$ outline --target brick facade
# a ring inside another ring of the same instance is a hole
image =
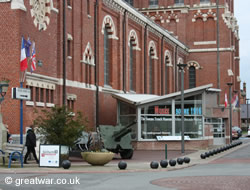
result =
[[[196,66],[196,86],[212,83],[218,89],[216,43],[216,11],[215,0],[211,0],[211,6],[199,7],[199,0],[193,1],[185,0],[185,6],[175,7],[173,1],[167,1],[159,0],[159,8],[150,8],[146,0],[134,0],[134,6],[147,17],[143,15],[122,1],[105,0],[99,1],[92,1],[72,0],[66,7],[66,66],[67,102],[74,111],[82,111],[89,121],[89,127],[94,130],[97,122],[101,124],[116,124],[116,100],[111,97],[111,93],[132,93],[145,94],[149,93],[149,74],[150,52],[152,57],[152,93],[159,95],[180,91],[180,77],[176,64],[185,63]],[[63,1],[49,0],[50,11],[49,16],[49,22],[46,29],[40,31],[35,27],[31,14],[29,1],[24,1],[24,6],[12,10],[14,2],[0,3],[0,30],[2,38],[0,40],[1,47],[0,56],[0,78],[4,77],[10,79],[10,86],[2,106],[3,122],[8,124],[12,134],[18,134],[20,123],[20,101],[11,99],[11,88],[20,86],[19,81],[20,74],[19,67],[21,37],[28,38],[36,43],[36,54],[37,60],[41,60],[43,64],[31,75],[30,70],[30,62],[24,87],[32,87],[33,96],[31,101],[24,101],[24,127],[30,125],[36,116],[35,110],[39,110],[56,105],[62,105],[63,63]],[[239,75],[239,51],[237,27],[222,17],[233,14],[233,3],[227,9],[226,0],[220,0],[219,18],[220,32],[220,90],[220,104],[224,104],[224,92],[228,91],[227,82],[234,82],[233,89],[240,93],[240,82],[236,79]],[[110,45],[110,84],[107,88],[104,84],[104,27],[108,28],[108,41]],[[134,89],[130,90],[130,66],[129,62],[130,52],[130,39],[133,44],[133,58],[134,66],[133,71]],[[185,75],[185,89],[189,86],[188,69]],[[228,68],[234,73],[233,77],[228,77]],[[47,94],[54,100],[45,101]],[[97,110],[96,94],[99,98],[99,105]],[[97,31],[95,47],[95,26]],[[95,15],[98,21],[95,25]],[[152,22],[148,17],[154,17]],[[235,125],[239,125],[236,118]],[[95,93],[98,86],[99,92]],[[40,93],[43,93],[43,100]]]

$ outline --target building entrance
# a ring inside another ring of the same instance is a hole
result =
[[[213,144],[216,145],[224,145],[226,143],[225,136],[225,127],[224,120],[221,118],[208,118],[207,117],[206,122],[213,125],[213,135],[214,139]]]

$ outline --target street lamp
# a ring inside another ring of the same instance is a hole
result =
[[[229,117],[230,121],[230,129],[229,127],[230,135],[230,143],[232,143],[232,105],[231,101],[232,97],[231,98],[232,94],[232,89],[231,88],[233,84],[234,83],[227,83],[227,84],[229,87],[229,101],[230,115]]]
[[[0,101],[0,105],[1,103],[4,99],[4,97],[6,94],[7,90],[9,86],[9,84],[7,83],[1,83],[0,81],[0,95],[1,93]]]
[[[188,64],[177,64],[178,67],[181,72],[181,152],[183,153],[185,152],[184,143],[184,70],[187,65]]]

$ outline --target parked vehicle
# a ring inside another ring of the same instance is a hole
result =
[[[250,136],[250,125],[248,128],[248,136]]]
[[[241,128],[237,126],[233,126],[232,129],[232,137],[233,139],[237,139],[241,137],[242,136],[242,132]]]
[[[235,140],[233,139],[238,139],[239,138],[238,134],[236,130],[232,129],[232,139]]]

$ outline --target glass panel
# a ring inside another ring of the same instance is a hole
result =
[[[153,75],[152,77],[153,74],[152,69],[153,65],[152,61],[153,62],[152,58],[152,54],[153,50],[151,48],[150,52],[149,63],[149,93],[152,94],[153,92]]]
[[[210,3],[210,0],[200,0],[200,3]]]
[[[125,2],[126,2],[132,6],[133,6],[133,0],[125,0]]]
[[[42,87],[40,90],[40,102],[44,102],[44,89]]]
[[[49,103],[49,89],[46,89],[46,103]]]
[[[153,117],[147,116],[142,116],[141,127],[142,128],[141,135],[143,139],[156,139],[156,136],[165,136],[172,135],[172,120],[171,116],[161,116]]]
[[[189,67],[189,88],[193,88],[196,87],[196,70],[194,66],[190,66],[192,67]]]
[[[36,98],[36,102],[39,102],[39,89],[40,88],[36,87],[36,96],[35,94]]]
[[[185,136],[189,136],[191,138],[199,138],[203,136],[203,127],[202,116],[198,117],[191,116],[189,117],[184,117],[184,134]],[[175,122],[175,128],[176,136],[181,136],[181,116],[177,116]]]
[[[157,6],[158,4],[158,0],[149,0],[149,5],[152,6]]]
[[[167,73],[168,69],[168,65],[170,61],[169,62],[169,58],[167,55],[165,58],[165,94],[167,94],[167,90],[168,86],[167,83],[168,85],[168,74]]]
[[[130,57],[129,62],[130,60],[130,66],[129,71],[130,69],[130,90],[134,91],[134,87],[132,86],[134,86],[133,75],[134,74],[133,71],[134,66],[133,65],[133,44],[131,39],[130,42]]]
[[[184,0],[175,0],[175,4],[184,4]]]
[[[105,85],[109,85],[109,59],[110,58],[109,53],[109,45],[108,32],[106,27],[105,26],[104,35],[104,83]]]

